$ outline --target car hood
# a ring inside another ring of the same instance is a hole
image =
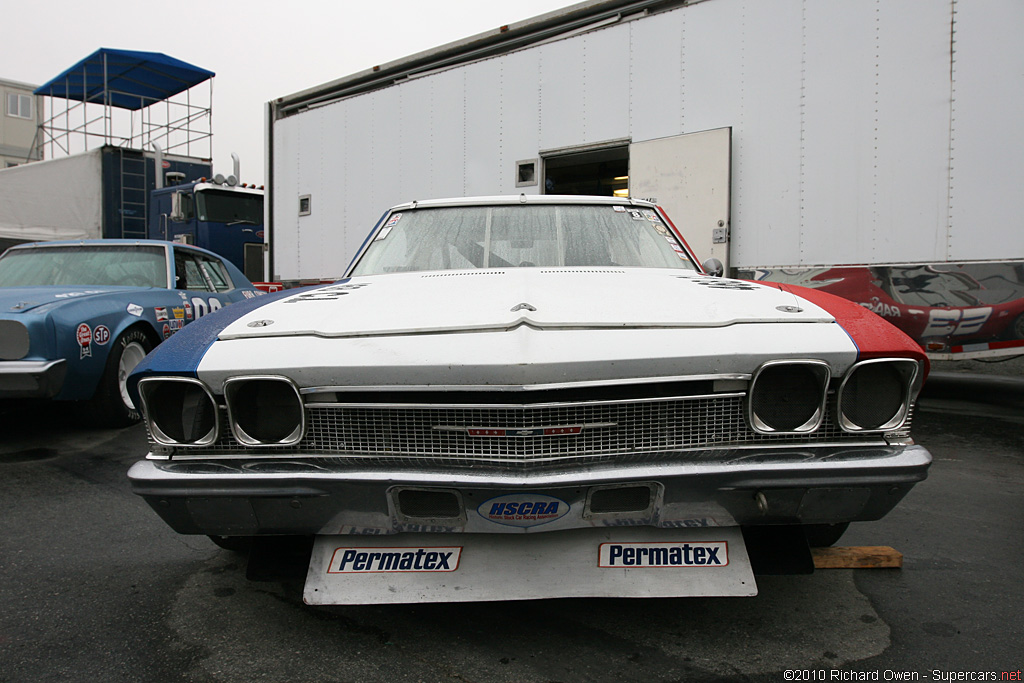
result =
[[[31,287],[11,287],[0,288],[0,313],[24,313],[48,304],[57,304],[69,301],[125,292],[135,292],[141,289],[137,287],[91,286],[33,286]]]
[[[453,271],[381,275],[355,278],[273,302],[238,319],[219,334],[221,340],[287,336],[362,337],[507,330],[525,326],[541,329],[627,329],[706,328],[755,323],[804,323],[833,322],[833,317],[822,309],[775,286],[705,276],[677,270],[645,269],[552,269],[524,268],[512,270]]]

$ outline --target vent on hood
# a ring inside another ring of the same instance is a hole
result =
[[[505,271],[485,270],[475,270],[471,271],[466,271],[450,272],[426,274],[421,276],[423,278],[451,277],[461,276],[484,275],[504,275]]]
[[[561,274],[566,273],[574,274],[593,273],[616,274],[625,274],[624,270],[607,269],[579,268],[566,268],[564,269],[547,269],[539,271],[543,274],[550,274],[557,273]]]

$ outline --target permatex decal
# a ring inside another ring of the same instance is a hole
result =
[[[679,542],[616,542],[599,544],[598,566],[602,568],[678,568],[683,567],[720,568],[728,565],[728,542],[723,541],[699,543]]]
[[[335,549],[327,570],[327,574],[348,573],[417,572],[452,572],[457,571],[462,551],[461,545],[450,547],[339,547]]]

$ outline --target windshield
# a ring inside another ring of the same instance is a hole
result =
[[[697,269],[655,211],[618,205],[534,205],[471,206],[416,209],[391,214],[354,269],[351,275],[361,275],[408,271],[525,267],[640,267]]]
[[[200,221],[231,223],[243,223],[255,225],[261,225],[263,221],[263,196],[229,191],[203,190],[196,193],[196,213]]]
[[[96,246],[70,245],[62,246],[10,249],[0,260],[0,287],[10,287],[52,285],[79,285],[157,287],[167,288],[167,270],[164,249],[158,246],[127,245],[121,246]]]

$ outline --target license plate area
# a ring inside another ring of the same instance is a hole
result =
[[[696,529],[659,529],[647,527],[622,527],[569,530],[536,534],[445,534],[411,533],[382,536],[318,536],[315,541],[304,590],[304,601],[310,605],[488,601],[576,597],[675,597],[752,596],[758,593],[739,527]]]

